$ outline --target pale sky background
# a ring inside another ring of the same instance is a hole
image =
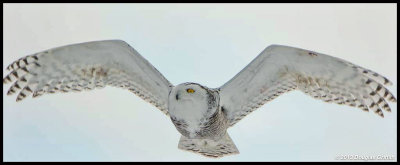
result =
[[[396,4],[3,4],[4,13],[3,30],[3,78],[8,72],[4,70],[7,65],[21,57],[44,50],[69,44],[98,40],[119,39],[126,41],[159,70],[169,81],[175,85],[185,82],[196,82],[212,88],[221,86],[235,75],[248,64],[266,47],[272,44],[279,44],[307,49],[341,58],[380,73],[392,81],[394,85],[387,88],[397,97],[397,40]],[[3,91],[3,161],[336,161],[335,157],[344,155],[373,156],[395,156],[392,161],[396,161],[397,131],[397,104],[390,103],[393,113],[384,112],[385,118],[381,118],[372,112],[367,113],[355,108],[322,102],[297,91],[282,95],[249,115],[227,131],[241,153],[219,159],[212,159],[177,148],[180,135],[168,117],[148,103],[126,90],[110,87],[88,92],[44,95],[36,99],[28,98],[21,102],[15,103],[16,95],[7,98],[6,93],[10,85],[5,85]]]

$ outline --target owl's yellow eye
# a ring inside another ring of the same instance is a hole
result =
[[[186,90],[188,91],[186,92],[190,93],[194,93],[196,91],[190,88]]]

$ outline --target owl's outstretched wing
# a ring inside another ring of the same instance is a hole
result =
[[[220,87],[220,93],[221,105],[229,120],[231,126],[237,122],[249,113],[283,93],[296,89],[300,90],[313,97],[328,102],[332,102],[357,107],[365,111],[371,110],[383,117],[382,109],[391,112],[386,100],[396,102],[395,97],[381,84],[388,85],[392,84],[388,79],[370,70],[361,67],[341,59],[319,53],[293,47],[274,45],[268,47],[255,59],[239,73],[224,85]]]
[[[11,71],[3,80],[3,84],[14,82],[7,94],[10,95],[18,92],[17,101],[20,101],[31,94],[35,97],[46,93],[65,92],[87,90],[103,87],[107,85],[124,88],[129,90],[146,101],[152,104],[168,115],[167,107],[168,95],[170,90],[173,86],[168,80],[164,78],[160,72],[155,68],[135,50],[125,42],[120,40],[108,40],[106,41],[98,41],[69,45],[55,48],[24,57],[14,62],[6,68]]]

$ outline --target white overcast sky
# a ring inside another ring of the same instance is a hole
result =
[[[51,48],[70,44],[97,40],[118,39],[126,41],[159,70],[169,81],[175,85],[185,82],[197,82],[209,87],[219,87],[229,80],[249,63],[268,45],[277,44],[292,46],[307,49],[341,58],[375,71],[389,78],[394,84],[388,88],[397,96],[397,38],[396,4],[3,4],[3,61],[3,65],[7,65],[20,57]],[[241,154],[216,159],[212,159],[177,149],[180,135],[168,117],[151,105],[128,91],[111,87],[102,89],[88,92],[45,95],[36,99],[28,98],[21,102],[15,103],[15,96],[3,98],[3,161],[10,161],[335,161],[336,156],[394,156],[393,161],[397,161],[396,153],[397,139],[397,104],[391,103],[392,113],[385,112],[385,118],[381,118],[372,112],[367,113],[355,108],[321,102],[297,91],[282,95],[249,115],[229,130],[230,135]],[[5,97],[9,85],[5,85],[3,91]],[[8,73],[3,70],[3,77]]]

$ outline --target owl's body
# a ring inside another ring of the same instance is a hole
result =
[[[89,42],[65,46],[48,50],[21,58],[6,68],[11,71],[3,80],[4,84],[14,82],[6,94],[11,95],[18,92],[17,102],[31,95],[35,97],[48,93],[90,90],[107,86],[112,86],[127,89],[159,109],[169,117],[181,135],[178,148],[211,157],[221,157],[227,155],[240,153],[226,131],[244,117],[261,106],[284,93],[294,90],[299,90],[317,99],[329,102],[351,106],[367,111],[371,111],[384,118],[383,110],[389,112],[391,111],[387,101],[396,102],[395,98],[384,85],[393,85],[388,79],[372,71],[338,58],[327,55],[293,47],[274,45],[268,47],[237,75],[219,88],[209,88],[196,83],[185,83],[175,86],[170,83],[167,79],[135,50],[123,41],[117,40]]]
[[[176,128],[182,135],[179,145],[178,145],[180,149],[201,153],[206,156],[217,157],[222,155],[238,153],[238,150],[227,134],[227,130],[229,126],[229,122],[224,114],[220,105],[220,99],[218,89],[211,89],[196,83],[183,83],[173,88],[169,94],[168,109],[170,117]],[[193,90],[193,93],[187,93],[188,89]]]

